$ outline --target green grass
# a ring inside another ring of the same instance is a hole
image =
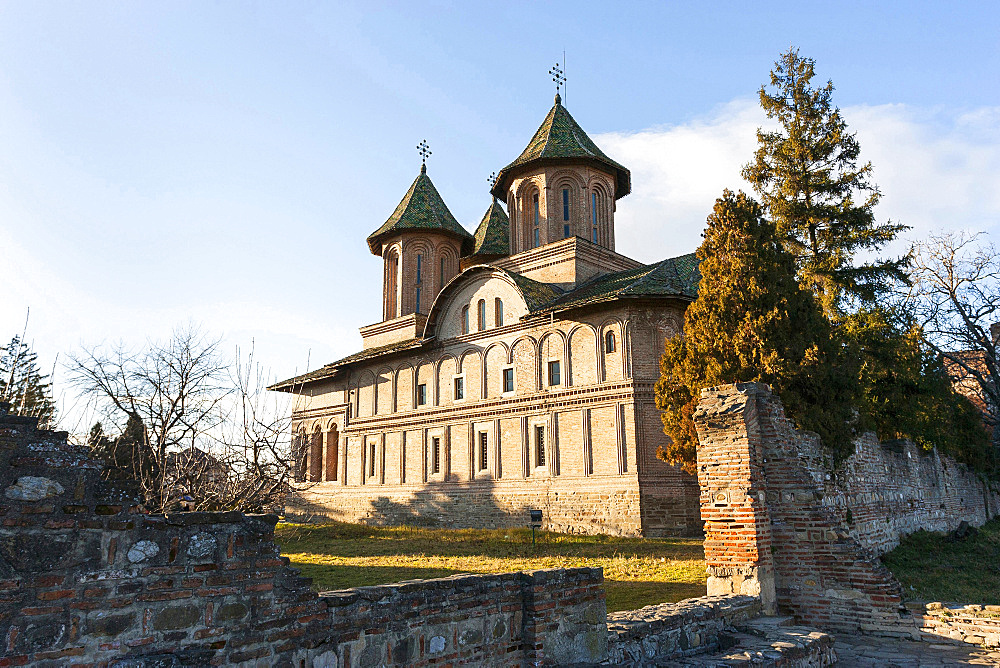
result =
[[[457,530],[409,527],[377,527],[340,523],[321,524],[278,524],[275,537],[283,552],[304,575],[313,578],[315,588],[320,591],[388,583],[411,579],[442,577],[458,573],[483,573],[580,566],[603,567],[609,611],[634,609],[647,605],[705,595],[705,567],[701,540],[691,539],[652,539],[586,536],[539,532],[533,547],[529,529]]]
[[[899,547],[883,556],[883,561],[901,582],[906,598],[967,604],[1000,605],[1000,517],[981,527],[976,536],[952,543],[946,542],[946,534],[918,531],[904,538]]]

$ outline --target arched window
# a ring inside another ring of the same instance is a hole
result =
[[[398,283],[399,259],[396,250],[391,250],[386,258],[386,275],[385,277],[386,295],[384,319],[388,320],[399,316]]]
[[[605,336],[605,353],[611,353],[615,352],[616,348],[616,344],[614,332],[608,331]]]
[[[540,209],[539,196],[536,192],[533,196],[533,245],[532,247],[536,248],[540,246]]]
[[[477,319],[478,331],[483,331],[486,327],[486,303],[484,299],[479,299],[477,307]]]
[[[497,297],[495,300],[495,327],[502,327],[504,323],[503,304],[501,298]]]
[[[563,237],[567,239],[570,235],[570,192],[568,188],[563,188],[562,193],[563,217]]]
[[[598,206],[599,198],[597,192],[592,192],[591,204],[592,214],[592,236],[591,241],[596,244],[598,241],[598,222],[599,218],[598,211]]]
[[[443,288],[445,283],[446,277],[446,260],[443,256],[440,261],[439,287]]]
[[[461,334],[468,334],[470,325],[469,318],[469,306],[467,305],[462,308],[461,317]]]
[[[323,434],[320,426],[317,424],[311,437],[309,456],[309,482],[317,482],[321,480],[323,467],[322,457],[323,453]]]
[[[415,281],[416,285],[415,292],[415,312],[420,314],[421,310],[422,273],[422,261],[423,255],[418,253],[416,256],[416,277]]]

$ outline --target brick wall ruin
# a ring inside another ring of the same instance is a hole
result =
[[[66,434],[36,430],[34,420],[0,413],[0,665],[150,667],[223,665],[317,667],[450,663],[485,665],[558,664],[602,660],[608,651],[602,570],[586,568],[465,576],[317,594],[280,553],[272,538],[276,517],[221,513],[141,514],[127,494],[99,480],[101,466],[66,440]]]
[[[819,440],[814,434],[796,431],[779,401],[764,384],[747,383],[704,389],[694,418],[699,434],[698,462],[709,594],[740,593],[760,596],[767,611],[781,610],[826,629],[916,636],[915,624],[902,607],[901,586],[877,557],[898,545],[901,536],[919,529],[950,530],[964,520],[979,526],[1000,511],[1000,490],[948,457],[921,453],[910,443],[879,444],[870,434],[858,440],[856,453],[834,471],[826,465]]]

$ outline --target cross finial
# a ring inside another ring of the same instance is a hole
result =
[[[492,171],[487,180],[490,185],[491,189],[496,183],[497,175],[495,171]]]
[[[432,154],[426,141],[427,140],[422,140],[420,144],[417,145],[418,152],[422,158],[422,171],[426,171],[426,158]]]
[[[556,95],[558,100],[561,89],[566,84],[566,78],[563,70],[557,62],[549,71],[549,73],[552,77],[552,81],[556,83],[557,91]]]

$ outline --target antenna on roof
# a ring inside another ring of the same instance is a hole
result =
[[[421,171],[426,173],[426,158],[433,154],[429,149],[429,145],[427,144],[426,140],[422,140],[420,144],[417,145],[418,152],[422,158],[422,164]]]
[[[552,81],[556,83],[557,90],[556,97],[556,102],[561,103],[560,91],[565,84],[566,80],[563,70],[558,62],[549,70],[549,73],[552,77]]]

